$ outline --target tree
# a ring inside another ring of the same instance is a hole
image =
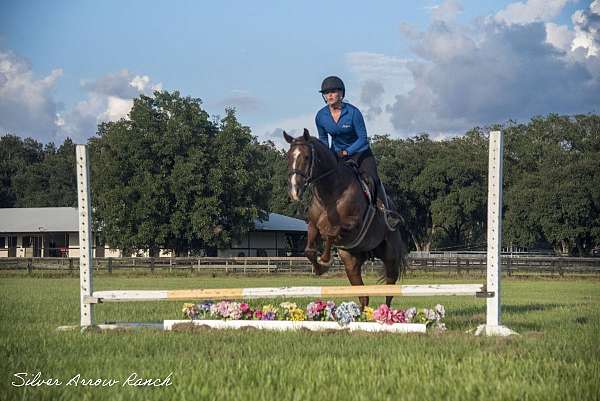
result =
[[[37,207],[76,206],[77,202],[76,191],[76,178],[74,173],[75,157],[75,146],[69,138],[57,149],[52,141],[44,146],[40,143],[30,138],[23,140],[17,137],[8,135],[0,138],[0,164],[2,187],[0,191],[0,207]]]
[[[278,150],[271,141],[259,144],[258,149],[263,155],[265,159],[272,185],[269,203],[269,209],[274,212],[301,219],[305,219],[308,206],[312,198],[312,192],[310,189],[305,192],[300,202],[292,202],[288,193],[288,177],[287,152],[283,150]]]
[[[224,245],[252,227],[255,219],[263,216],[268,209],[268,178],[259,153],[254,150],[256,143],[249,130],[238,123],[233,110],[229,110],[220,124],[209,120],[208,113],[201,109],[201,100],[182,96],[177,92],[155,92],[153,97],[141,96],[135,100],[128,119],[100,124],[97,138],[91,141],[93,153],[93,185],[96,223],[108,244],[123,249],[150,249],[153,254],[160,248],[174,249],[177,254]]]
[[[377,158],[379,175],[388,193],[393,199],[403,219],[402,227],[407,231],[417,251],[428,251],[431,247],[434,231],[431,213],[431,199],[419,192],[415,186],[415,181],[430,160],[434,159],[439,147],[436,143],[430,140],[429,136],[425,134],[402,140],[392,139],[387,136],[374,136],[372,144],[373,152]]]
[[[546,117],[535,117],[530,123],[510,126],[505,130],[509,143],[509,162],[513,167],[515,182],[507,189],[506,204],[506,244],[532,245],[539,241],[548,241],[558,253],[586,255],[599,243],[600,209],[600,118],[596,116],[560,116],[552,114]]]
[[[487,195],[487,140],[477,132],[472,131],[461,137],[441,142],[435,158],[429,159],[423,170],[414,181],[415,190],[431,204],[431,222],[436,234],[433,238],[439,246],[477,246],[484,240],[485,224],[485,215]]]
[[[17,136],[13,135],[3,135],[0,139],[0,208],[17,207],[20,201],[19,197],[18,190],[14,184],[14,176],[25,171],[32,165],[40,162],[43,158],[43,145],[31,138],[23,140]]]

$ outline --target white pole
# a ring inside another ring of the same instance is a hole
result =
[[[493,292],[493,297],[487,298],[486,324],[479,327],[476,334],[495,335],[505,335],[516,334],[511,330],[501,325],[500,318],[501,308],[500,297],[502,226],[502,209],[503,201],[502,194],[503,172],[503,136],[501,131],[492,131],[489,135],[489,156],[488,179],[488,202],[487,225],[487,292]]]
[[[92,295],[92,253],[93,245],[91,242],[91,222],[92,218],[91,199],[91,195],[89,183],[90,171],[88,160],[88,154],[86,145],[76,145],[77,182],[79,230],[80,270],[80,305],[81,309],[80,322],[81,327],[90,326],[93,324],[93,313],[92,304],[86,302],[85,297]]]
[[[501,261],[500,257],[502,234],[502,195],[503,161],[503,137],[501,131],[492,131],[489,136],[489,161],[488,194],[488,210],[487,219],[488,223],[487,232],[487,291],[494,292],[493,298],[487,298],[487,303],[486,324],[496,326],[500,324],[500,271]]]

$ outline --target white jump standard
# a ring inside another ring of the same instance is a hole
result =
[[[121,290],[93,291],[92,279],[91,212],[91,199],[89,181],[89,165],[86,145],[76,145],[80,240],[80,301],[81,313],[80,326],[63,326],[58,329],[95,327],[101,329],[148,327],[171,330],[175,324],[185,323],[221,329],[226,328],[233,329],[250,327],[268,330],[295,330],[302,329],[314,331],[321,330],[376,331],[401,333],[412,332],[426,332],[425,324],[398,323],[389,325],[372,322],[354,322],[342,327],[337,322],[321,321],[272,321],[238,320],[165,320],[162,324],[142,323],[94,324],[93,309],[95,304],[109,302],[164,301],[220,300],[275,298],[325,298],[371,296],[471,296],[487,298],[486,324],[477,328],[476,335],[508,335],[516,333],[500,324],[500,264],[502,185],[502,135],[500,131],[490,132],[488,196],[488,233],[487,284],[395,285],[260,288],[201,289],[179,290]]]

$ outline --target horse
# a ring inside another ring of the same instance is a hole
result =
[[[362,264],[372,255],[383,261],[384,271],[380,281],[390,285],[395,284],[406,268],[407,248],[398,229],[391,230],[384,220],[383,212],[370,204],[355,170],[337,157],[333,151],[317,138],[310,135],[309,131],[305,127],[303,135],[295,139],[284,131],[283,136],[290,147],[287,153],[288,169],[288,194],[292,201],[299,202],[308,185],[312,186],[313,196],[308,209],[307,219],[308,227],[305,255],[314,267],[315,274],[319,276],[326,272],[334,261],[331,252],[332,246],[336,246],[351,285],[364,285],[361,273]],[[324,249],[321,255],[317,256],[317,244],[324,239]],[[362,308],[369,305],[369,297],[359,297]],[[390,307],[393,296],[386,296],[386,304]],[[389,209],[396,210],[393,202],[388,198]]]

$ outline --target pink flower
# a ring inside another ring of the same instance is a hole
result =
[[[380,323],[391,323],[390,320],[390,309],[386,304],[382,304],[373,312],[373,316],[376,321]]]
[[[391,310],[391,318],[392,322],[397,323],[406,323],[406,319],[404,311],[400,310]]]
[[[377,322],[385,324],[402,323],[406,323],[406,316],[403,310],[390,309],[386,304],[381,304],[373,313],[373,317]]]
[[[256,310],[254,313],[254,318],[258,320],[262,320],[263,316],[263,312],[260,310]]]
[[[217,304],[217,309],[221,317],[225,318],[229,316],[229,302],[225,301],[223,301]]]
[[[327,305],[324,301],[320,300],[317,300],[314,305],[316,312],[320,313],[321,312],[327,307]]]

